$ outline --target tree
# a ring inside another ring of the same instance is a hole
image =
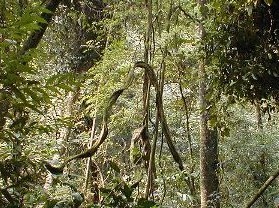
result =
[[[244,99],[256,105],[257,114],[258,128],[262,130],[262,114],[274,110],[274,103],[277,103],[278,87],[277,83],[278,81],[278,58],[276,46],[278,42],[278,33],[277,29],[279,24],[277,11],[279,3],[273,1],[241,2],[233,2],[222,5],[212,10],[219,12],[220,16],[214,18],[219,26],[217,33],[213,31],[209,37],[213,40],[209,46],[209,52],[213,64],[217,62],[217,70],[218,76],[215,76],[215,83],[218,88],[225,89],[221,92],[230,96],[229,104],[233,103],[237,100]],[[270,185],[275,176],[277,177],[276,171],[262,187],[256,195],[247,205],[248,208],[254,203],[267,187],[266,184]],[[267,205],[264,199],[262,207]],[[222,9],[227,8],[223,13]]]
[[[201,175],[200,180],[201,202],[201,208],[212,207],[220,207],[219,196],[219,187],[217,171],[218,159],[218,152],[217,147],[218,143],[217,134],[217,130],[209,130],[208,123],[210,116],[208,109],[209,103],[206,97],[207,96],[206,91],[206,75],[205,69],[206,65],[206,57],[202,57],[199,64],[199,89],[200,115],[200,173]],[[202,21],[206,20],[205,5],[207,1],[199,1],[202,18]],[[203,23],[199,23],[199,29],[201,41],[204,41],[206,34],[206,30],[204,27]]]

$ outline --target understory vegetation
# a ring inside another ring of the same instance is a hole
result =
[[[116,0],[46,0],[42,1],[28,0],[0,0],[0,207],[7,208],[25,207],[44,208],[111,207],[128,208],[183,207],[220,208],[239,207],[270,208],[279,206],[278,166],[279,156],[279,117],[278,113],[279,89],[279,2],[274,0],[188,0]]]

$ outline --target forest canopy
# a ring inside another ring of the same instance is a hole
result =
[[[279,2],[274,0],[195,0],[191,1],[175,0],[117,0],[46,0],[42,1],[26,0],[0,0],[0,207],[72,208],[85,207],[153,208],[158,207],[225,207],[279,207],[278,182],[278,144],[279,42]]]

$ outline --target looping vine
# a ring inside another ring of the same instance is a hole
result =
[[[123,86],[119,89],[113,92],[108,101],[103,113],[102,129],[98,138],[91,148],[90,148],[85,151],[67,158],[60,166],[54,166],[46,161],[43,162],[45,166],[51,173],[55,174],[59,174],[63,173],[63,170],[66,165],[73,160],[87,158],[93,156],[98,150],[98,149],[106,139],[108,135],[108,125],[109,119],[111,115],[111,110],[113,106],[117,100],[124,91],[129,88],[133,81],[134,77],[134,72],[135,68],[140,68],[144,69],[147,74],[151,84],[155,88],[156,94],[156,106],[159,110],[160,114],[159,118],[162,125],[162,129],[164,134],[166,138],[167,143],[171,153],[175,161],[179,165],[179,169],[182,170],[184,169],[182,161],[172,141],[169,130],[164,113],[162,102],[161,93],[159,89],[159,86],[156,75],[154,71],[150,65],[144,62],[140,61],[135,63],[128,76],[126,81]]]

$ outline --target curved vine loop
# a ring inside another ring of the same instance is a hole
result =
[[[85,151],[75,155],[68,158],[59,166],[55,166],[45,161],[44,162],[45,167],[53,174],[59,174],[63,173],[63,170],[66,165],[73,160],[87,158],[92,156],[96,153],[98,149],[106,139],[108,134],[108,125],[109,119],[111,115],[111,110],[113,106],[117,100],[124,91],[124,90],[128,89],[133,82],[134,78],[134,71],[136,67],[144,69],[147,74],[151,84],[154,86],[156,93],[156,106],[158,109],[160,114],[159,118],[162,125],[162,130],[166,138],[167,144],[172,155],[175,161],[178,165],[180,170],[184,170],[183,163],[180,156],[177,151],[172,141],[171,136],[166,119],[164,113],[161,93],[159,89],[159,86],[156,75],[154,71],[150,65],[144,62],[140,61],[136,62],[134,66],[130,72],[126,81],[123,86],[119,89],[113,92],[108,101],[107,105],[104,110],[103,114],[102,129],[98,138],[91,148],[90,148]]]

